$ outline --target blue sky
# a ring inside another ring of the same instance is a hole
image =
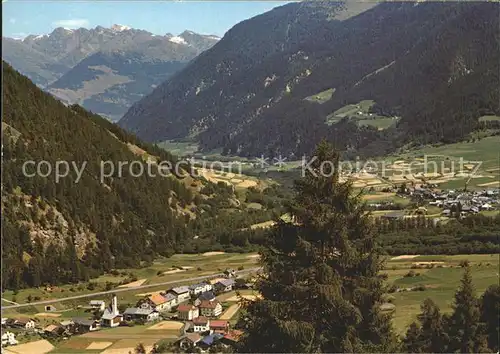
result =
[[[85,1],[58,0],[54,1],[34,0],[2,0],[3,20],[3,36],[21,38],[29,34],[46,34],[58,27],[77,28],[81,27],[92,28],[98,25],[109,27],[114,24],[121,24],[135,28],[147,30],[155,34],[162,35],[169,32],[175,35],[180,33],[186,29],[205,34],[214,34],[222,37],[225,32],[237,23],[291,1],[188,1],[105,1],[101,0]]]

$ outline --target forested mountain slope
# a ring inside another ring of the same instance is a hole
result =
[[[31,81],[3,62],[3,121],[2,206],[3,286],[9,288],[83,280],[114,267],[138,266],[142,260],[150,261],[156,256],[185,251],[193,239],[193,232],[188,226],[189,220],[200,219],[200,224],[205,218],[202,208],[208,205],[215,209],[224,203],[228,204],[233,196],[230,189],[212,184],[196,177],[171,175],[164,177],[159,175],[155,164],[151,165],[151,173],[147,172],[146,159],[173,163],[177,160],[164,150],[142,143],[113,124],[76,106],[67,107],[35,86]],[[59,161],[66,161],[71,165],[67,175],[56,182],[54,170]],[[37,164],[46,160],[40,171],[43,175],[37,174],[34,165],[23,165],[30,160]],[[120,176],[118,162],[137,165],[132,171],[125,165]],[[201,195],[200,190],[209,187],[212,195]],[[139,174],[139,162],[143,165],[145,173]],[[83,171],[79,179],[74,166]],[[115,167],[114,173],[108,173],[112,162]],[[52,174],[46,175],[48,164],[52,169]],[[107,173],[103,180],[101,170]],[[185,163],[183,169],[189,170]]]
[[[285,5],[241,23],[230,30],[219,43],[198,57],[184,69],[133,106],[120,121],[120,125],[148,141],[158,141],[188,137],[200,143],[204,151],[223,147],[224,152],[249,156],[309,153],[321,137],[335,142],[338,148],[371,154],[382,154],[409,142],[459,141],[475,128],[478,116],[500,112],[498,83],[499,57],[499,4],[491,2],[389,2],[352,9],[351,2],[306,2]],[[400,118],[398,123],[383,131],[370,126],[360,126],[348,118],[327,126],[327,118],[346,104],[356,104],[363,100],[374,100],[373,113],[383,116]],[[330,89],[334,92],[330,99],[320,103],[304,99]]]

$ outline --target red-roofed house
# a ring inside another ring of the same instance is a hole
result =
[[[228,331],[221,340],[222,343],[223,341],[223,344],[232,345],[236,344],[240,339],[244,332],[240,330],[232,330]]]
[[[175,305],[176,301],[175,297],[169,294],[163,295],[157,293],[149,296],[139,301],[136,306],[143,309],[149,309],[154,310],[160,312],[166,311],[170,311],[173,306]]]
[[[199,317],[199,309],[195,306],[191,304],[182,304],[178,306],[177,310],[178,314],[178,318],[182,320],[186,320],[189,321]]]
[[[227,333],[229,330],[229,323],[228,321],[220,320],[211,320],[209,326],[211,331],[215,332],[216,333]]]
[[[201,301],[200,306],[199,304],[200,311],[202,316],[211,317],[218,317],[222,312],[222,306],[219,301],[215,300],[216,301]]]

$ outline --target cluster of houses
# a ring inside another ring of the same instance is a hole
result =
[[[229,345],[238,339],[241,334],[237,331],[230,331],[228,321],[218,320],[223,310],[222,305],[216,298],[216,294],[232,291],[235,285],[231,272],[227,272],[226,278],[218,278],[192,285],[175,287],[163,292],[151,294],[139,300],[134,307],[126,308],[123,312],[119,311],[117,298],[114,294],[108,307],[104,300],[93,300],[89,302],[88,310],[94,313],[94,318],[75,318],[48,325],[42,329],[36,329],[37,323],[32,319],[21,320],[11,319],[2,319],[2,327],[21,328],[28,330],[32,329],[47,336],[62,337],[100,330],[103,327],[111,328],[126,325],[130,322],[137,322],[144,323],[156,321],[162,318],[169,318],[184,321],[183,335],[178,342],[181,347],[198,345],[202,347],[218,343]],[[12,345],[17,344],[13,332],[5,332],[2,336],[2,345]]]
[[[1,345],[2,347],[15,345],[18,344],[18,340],[16,338],[16,334],[11,331],[6,331],[5,329],[9,328],[13,330],[23,330],[32,332],[36,331],[36,322],[32,319],[28,318],[22,319],[2,318],[1,321],[2,328]]]
[[[192,333],[188,333],[185,335],[177,342],[180,348],[184,350],[192,350],[195,346],[205,351],[214,345],[219,344],[225,347],[234,347],[238,343],[240,339],[243,334],[243,332],[239,330],[228,330],[224,333],[212,331],[206,332],[204,335],[197,332]]]
[[[467,191],[462,191],[458,192],[453,190],[443,191],[438,191],[425,187],[416,187],[411,189],[411,195],[418,196],[429,205],[442,208],[441,216],[446,217],[454,216],[462,218],[472,214],[476,214],[481,211],[496,210],[500,210],[499,190]],[[390,212],[381,217],[385,219],[402,219],[419,215],[426,215],[428,210],[424,207],[420,207],[409,213],[403,210]],[[380,204],[374,205],[370,205],[377,209],[384,209],[384,205]]]
[[[429,202],[429,205],[434,205],[443,208],[442,215],[445,216],[451,216],[453,210],[460,213],[460,217],[464,217],[470,214],[474,214],[486,210],[493,210],[497,209],[499,204],[498,195],[498,190],[490,190],[470,192],[456,192],[453,190],[441,193],[435,193],[431,196],[433,200]]]

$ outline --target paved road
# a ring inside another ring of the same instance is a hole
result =
[[[152,284],[143,285],[135,287],[114,289],[114,290],[105,291],[87,294],[79,295],[56,299],[27,303],[14,305],[2,306],[2,309],[11,309],[25,307],[30,306],[43,305],[65,301],[99,296],[104,295],[137,290],[161,286],[166,285],[177,284],[181,283],[188,284],[199,281],[219,276],[223,276],[223,273],[217,273],[209,275],[195,277],[170,281]],[[235,272],[238,274],[244,274],[260,270],[260,267],[259,267],[238,271]]]

